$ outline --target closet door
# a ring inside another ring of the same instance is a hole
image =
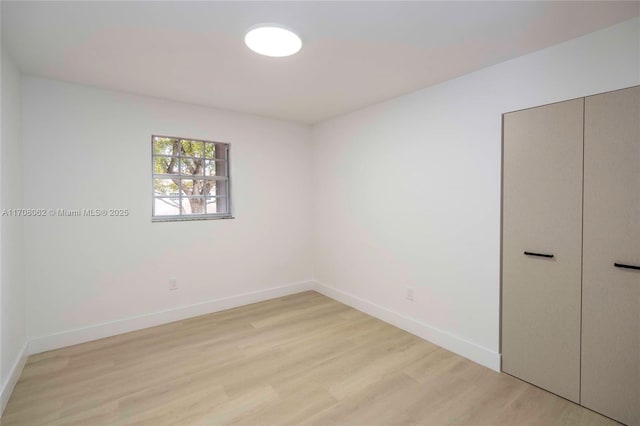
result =
[[[583,98],[506,114],[503,123],[503,202],[502,313],[502,370],[573,401],[579,402],[580,349],[582,210]]]
[[[585,101],[584,226],[583,317],[582,340],[582,404],[628,425],[640,425],[640,270],[615,266],[615,264],[640,267],[640,87],[587,97]]]

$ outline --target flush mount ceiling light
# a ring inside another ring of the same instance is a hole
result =
[[[263,24],[254,27],[248,31],[245,37],[245,43],[249,48],[255,52],[266,56],[275,57],[284,57],[292,55],[298,52],[302,46],[302,42],[299,36],[293,32],[280,26],[269,24]]]

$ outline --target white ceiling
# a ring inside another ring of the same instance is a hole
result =
[[[2,2],[2,41],[24,73],[33,75],[278,118],[313,123],[383,100],[403,94],[627,20],[640,14],[640,2],[398,2],[185,2]],[[244,46],[243,37],[246,30],[257,23],[274,22],[296,29],[304,41],[302,52],[290,58],[270,58],[257,55]]]

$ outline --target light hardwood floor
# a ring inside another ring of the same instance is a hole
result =
[[[216,425],[220,424],[261,425],[309,424],[318,425],[588,425],[616,424],[609,419],[505,374],[499,374],[315,292],[307,292],[44,353],[30,357],[2,418],[2,425],[68,425],[143,424]]]

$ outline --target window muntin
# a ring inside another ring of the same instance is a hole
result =
[[[152,180],[153,190],[152,221],[208,219],[231,218],[229,166],[229,144],[217,142],[153,135],[152,140]]]

